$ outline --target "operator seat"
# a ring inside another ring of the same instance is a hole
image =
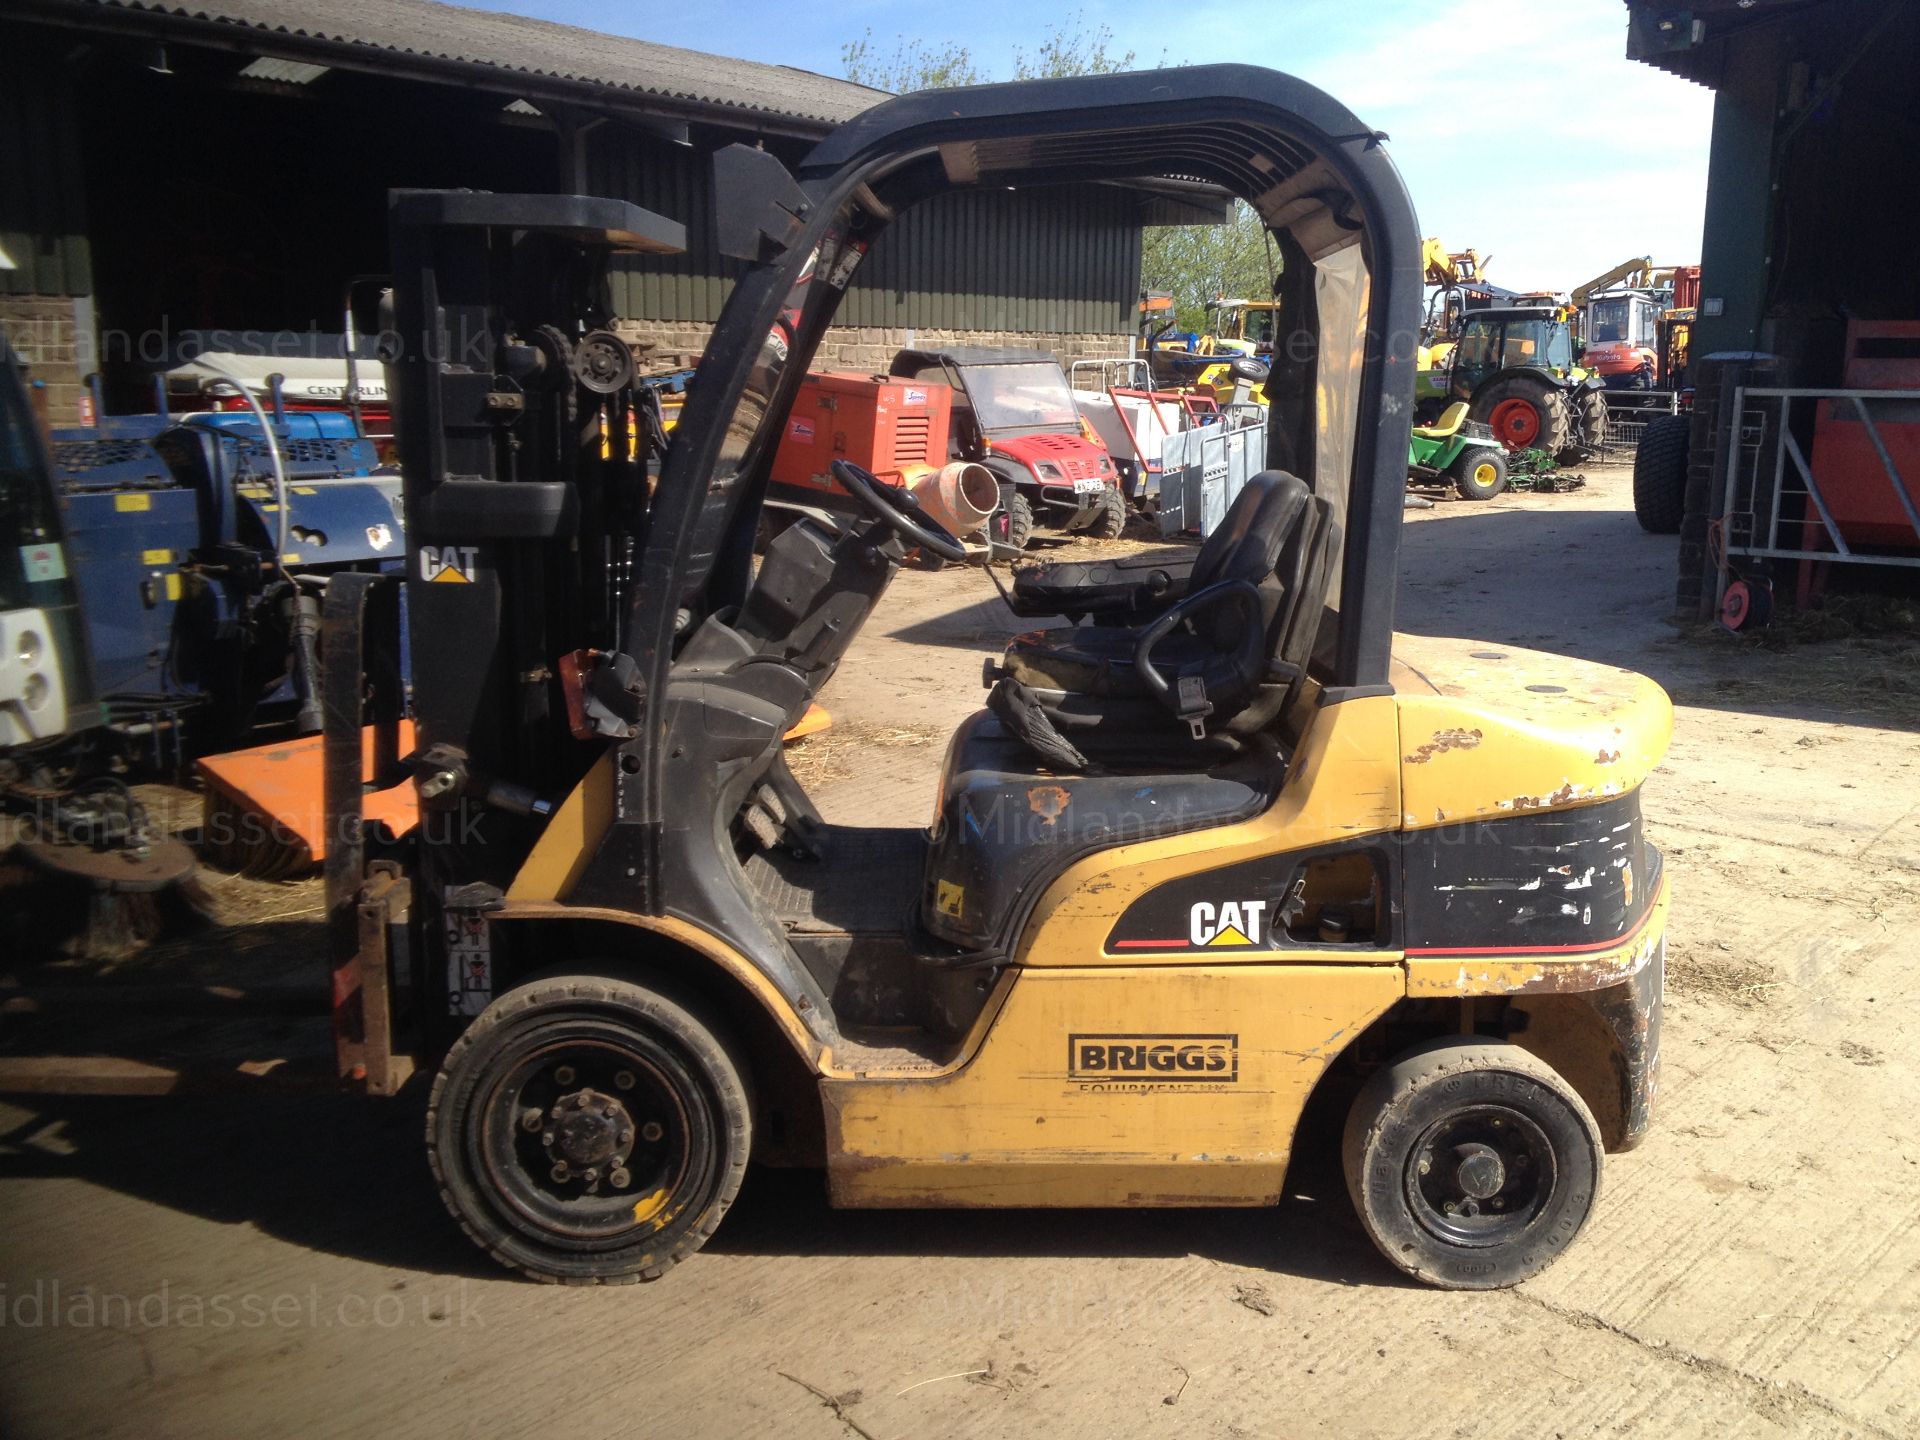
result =
[[[1431,425],[1413,427],[1413,434],[1425,439],[1441,440],[1449,438],[1457,432],[1470,416],[1470,405],[1464,401],[1453,401]]]
[[[1094,564],[1032,567],[1015,575],[1014,599],[1025,613],[1058,613],[1063,609],[1092,615],[1094,623],[1029,632],[1014,638],[990,680],[998,680],[989,708],[1056,768],[1076,769],[1071,754],[1084,748],[1098,760],[1174,758],[1186,742],[1219,752],[1271,723],[1304,670],[1319,624],[1339,532],[1327,503],[1295,476],[1271,469],[1249,479],[1183,575],[1177,562],[1133,567],[1124,573],[1140,579],[1099,593],[1082,582],[1088,573],[1110,573]]]
[[[1093,623],[1028,633],[1012,641],[999,668],[989,706],[958,727],[943,766],[938,819],[929,838],[920,909],[920,926],[933,940],[976,956],[1008,958],[1027,910],[1069,863],[1099,848],[1243,821],[1267,807],[1284,776],[1283,745],[1271,726],[1300,677],[1319,627],[1338,531],[1327,503],[1291,474],[1270,470],[1251,479],[1190,564],[1165,552],[1116,562],[1032,566],[1017,572],[1012,599],[1020,614],[1091,614]],[[1162,684],[1158,690],[1136,663],[1143,651]]]

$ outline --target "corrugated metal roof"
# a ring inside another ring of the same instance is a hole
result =
[[[888,97],[886,92],[798,69],[728,58],[519,16],[419,0],[227,0],[223,3],[170,3],[166,0],[46,0],[24,8],[28,14],[65,11],[70,22],[92,12],[98,23],[111,24],[113,15],[219,26],[258,33],[258,48],[271,53],[275,35],[313,45],[384,52],[457,67],[480,66],[501,70],[504,89],[514,73],[657,99],[671,110],[675,102],[816,123],[822,129],[844,121]]]

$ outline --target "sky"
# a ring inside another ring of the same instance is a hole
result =
[[[1619,0],[1166,0],[1152,5],[1095,0],[1077,11],[1080,27],[1112,31],[1111,53],[1135,52],[1137,66],[1238,61],[1290,72],[1326,89],[1369,125],[1390,135],[1388,150],[1409,185],[1423,234],[1481,254],[1488,279],[1515,289],[1567,290],[1621,261],[1646,254],[1662,265],[1698,262],[1712,103],[1708,90],[1625,58],[1626,6]],[[1011,78],[1015,50],[1033,51],[1076,12],[1012,0],[973,0],[962,6],[847,0],[816,7],[785,0],[689,0],[677,7],[610,0],[463,0],[472,4],[673,45],[842,76],[842,45],[871,33],[872,51],[889,58],[901,39],[963,44],[990,78]]]

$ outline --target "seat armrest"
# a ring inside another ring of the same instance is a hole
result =
[[[1062,615],[1077,623],[1082,616],[1138,619],[1158,614],[1185,594],[1197,551],[1186,547],[1168,547],[1090,561],[1046,562],[1021,566],[1014,571],[1010,603],[1017,616],[1036,618]]]

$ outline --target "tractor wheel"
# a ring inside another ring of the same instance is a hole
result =
[[[1119,539],[1124,532],[1128,517],[1128,509],[1126,499],[1119,489],[1109,486],[1102,493],[1096,516],[1087,527],[1087,533],[1101,539]]]
[[[1004,483],[1000,486],[1001,502],[1000,511],[989,522],[989,531],[994,547],[1016,552],[1025,550],[1032,536],[1034,525],[1034,512],[1030,500],[1013,485]]]
[[[1576,1092],[1547,1064],[1511,1043],[1458,1036],[1415,1048],[1372,1076],[1354,1102],[1344,1131],[1343,1158],[1348,1186],[1363,1225],[1387,1259],[1411,1276],[1445,1289],[1489,1289],[1511,1286],[1543,1270],[1572,1242],[1593,1208],[1602,1172],[1603,1144],[1592,1114]]]
[[[543,1281],[584,1284],[655,1279],[706,1242],[738,1192],[750,1152],[751,1120],[743,1066],[725,1033],[694,1001],[667,990],[591,973],[534,979],[498,997],[459,1037],[434,1081],[426,1120],[429,1158],[444,1201],[471,1238],[499,1262]]]
[[[1507,491],[1509,480],[1505,452],[1485,445],[1469,447],[1457,457],[1447,472],[1461,498],[1474,501],[1489,500]]]
[[[1577,434],[1568,454],[1555,456],[1563,464],[1574,464],[1589,454],[1600,452],[1604,446],[1609,412],[1604,392],[1598,388],[1584,391],[1574,402],[1577,418]]]
[[[1567,397],[1546,381],[1526,375],[1512,375],[1493,382],[1472,405],[1472,418],[1488,425],[1508,451],[1514,453],[1538,448],[1556,456],[1568,447],[1572,433]]]
[[[1684,517],[1691,420],[1687,415],[1661,415],[1649,421],[1643,429],[1635,455],[1633,474],[1633,497],[1635,516],[1643,529],[1654,534],[1678,534]]]

